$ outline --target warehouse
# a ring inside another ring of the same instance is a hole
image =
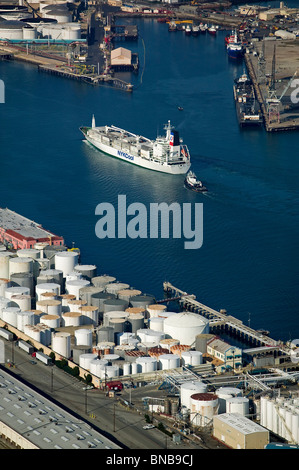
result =
[[[269,431],[238,413],[225,413],[214,416],[213,421],[214,426],[213,433],[214,437],[229,447],[235,449],[264,449],[269,442]]]

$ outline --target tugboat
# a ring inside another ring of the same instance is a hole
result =
[[[194,172],[190,171],[186,175],[184,183],[187,188],[196,192],[207,192],[207,189],[200,180],[198,180]]]
[[[245,50],[241,41],[238,40],[237,32],[235,32],[234,39],[233,41],[231,40],[230,39],[227,45],[227,53],[230,58],[235,59],[239,59],[243,58],[245,51]]]

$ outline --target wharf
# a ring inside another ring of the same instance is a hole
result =
[[[297,69],[299,72],[299,61],[298,57],[299,41],[271,40],[264,40],[255,44],[254,49],[255,54],[245,54],[245,61],[249,75],[253,83],[257,99],[260,105],[262,112],[266,131],[271,132],[299,130],[299,107],[292,103],[290,93],[295,90],[291,86],[292,78]],[[275,108],[270,109],[268,101],[271,82],[272,77],[274,85],[274,102]]]

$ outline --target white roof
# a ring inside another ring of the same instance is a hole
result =
[[[214,417],[214,419],[222,422],[228,425],[243,434],[251,434],[259,432],[267,432],[267,430],[258,424],[238,413],[223,413]]]
[[[199,326],[202,326],[209,323],[207,319],[206,319],[202,316],[201,315],[188,312],[182,312],[177,314],[169,317],[164,320],[164,326],[174,326],[178,327],[191,328]]]

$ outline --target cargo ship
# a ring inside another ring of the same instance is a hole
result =
[[[263,119],[259,104],[255,98],[255,94],[254,87],[251,80],[245,72],[239,78],[235,80],[234,86],[233,88],[237,114],[238,119],[240,127],[253,126],[261,126],[263,122]]]
[[[244,47],[241,41],[238,40],[238,37],[236,31],[232,40],[231,36],[228,40],[227,47],[227,53],[230,58],[235,59],[242,59],[244,55],[245,51]]]
[[[157,137],[155,141],[142,136],[137,135],[115,126],[106,126],[96,127],[94,115],[91,127],[79,127],[88,142],[101,151],[111,156],[144,168],[170,174],[186,174],[191,166],[189,148],[183,144],[178,132],[174,129],[169,120],[165,127],[166,135]]]

